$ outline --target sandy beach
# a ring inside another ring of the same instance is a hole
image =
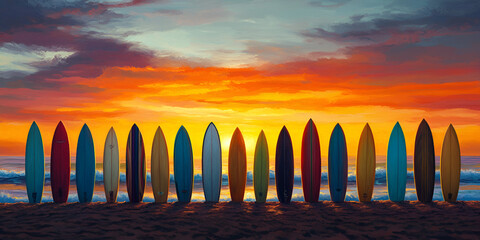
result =
[[[416,202],[393,203],[389,201],[377,201],[369,203],[350,202],[338,204],[330,202],[323,202],[312,204],[297,202],[289,204],[271,203],[264,204],[223,202],[214,204],[210,203],[194,203],[186,204],[170,203],[166,204],[144,203],[137,204],[125,203],[108,204],[102,203],[81,204],[77,203],[58,204],[48,203],[34,205],[22,203],[10,204],[0,204],[0,239],[13,239],[52,238],[59,239],[92,239],[115,238],[125,239],[148,238],[192,238],[203,239],[208,238],[223,239],[262,238],[273,239],[318,238],[346,239],[357,238],[363,239],[372,238],[392,239],[397,238],[442,239],[446,238],[461,239],[476,239],[480,234],[478,223],[480,219],[480,202],[474,201],[452,203],[438,202],[427,204]]]

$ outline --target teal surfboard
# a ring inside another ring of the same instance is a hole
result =
[[[77,191],[79,202],[83,203],[92,201],[93,194],[95,182],[95,159],[94,146],[92,136],[87,124],[84,124],[82,128],[78,139],[76,155],[76,179]]]
[[[193,188],[193,160],[192,147],[190,139],[188,134],[185,128],[181,126],[177,133],[175,140],[174,149],[174,177],[177,195],[179,202],[190,202],[192,194]]]
[[[388,145],[387,156],[387,183],[389,199],[392,201],[404,201],[406,188],[407,166],[407,161],[406,146],[404,134],[402,129],[399,123],[397,122],[394,127],[391,133]]]
[[[348,159],[346,142],[345,137],[343,130],[339,124],[337,123],[331,135],[329,144],[328,165],[328,180],[331,199],[334,202],[344,202],[346,194],[348,178]]]
[[[28,134],[26,146],[25,159],[25,171],[26,185],[28,197],[30,203],[40,203],[42,198],[44,183],[44,153],[42,137],[38,127],[35,121],[34,121],[31,126]]]

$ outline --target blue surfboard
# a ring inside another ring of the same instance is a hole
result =
[[[202,177],[205,200],[208,202],[218,202],[220,196],[222,176],[222,158],[221,145],[219,135],[216,127],[212,122],[208,126],[204,136],[202,154]]]
[[[337,202],[344,202],[346,194],[347,187],[348,167],[348,159],[346,143],[345,136],[341,126],[337,123],[331,135],[329,144],[328,165],[328,174],[329,188],[332,201]]]
[[[95,182],[95,160],[94,145],[91,133],[86,123],[82,128],[78,139],[76,155],[76,181],[78,198],[81,203],[91,202],[92,200]]]
[[[394,127],[392,131],[389,139],[387,155],[387,183],[389,199],[392,201],[404,201],[406,188],[407,164],[406,144],[404,134],[399,122],[397,122]]]
[[[181,126],[177,133],[175,140],[174,149],[174,176],[177,195],[179,202],[190,202],[192,194],[193,186],[193,158],[191,142],[188,134],[184,126]]]
[[[28,134],[26,146],[25,159],[25,171],[26,185],[28,197],[30,203],[40,203],[42,198],[44,183],[44,153],[42,137],[38,127],[35,121],[34,121],[31,126]]]

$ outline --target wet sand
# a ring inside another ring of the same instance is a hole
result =
[[[123,203],[110,204],[102,203],[81,204],[77,203],[60,204],[44,203],[35,205],[22,203],[10,204],[0,204],[0,239],[30,239],[34,238],[77,239],[95,239],[116,238],[123,239],[152,238],[240,239],[245,238],[260,239],[296,239],[300,238],[365,239],[371,238],[382,239],[393,239],[404,238],[427,239],[435,238],[440,239],[478,239],[480,235],[480,202],[475,201],[451,203],[439,202],[424,204],[415,201],[411,202],[393,203],[389,201],[376,201],[369,203],[350,202],[338,204],[330,202],[322,202],[314,204],[295,202],[287,205],[278,203],[268,203],[264,204],[223,202],[214,204],[208,203],[192,203],[188,204],[170,203],[166,204],[144,203],[139,204]]]

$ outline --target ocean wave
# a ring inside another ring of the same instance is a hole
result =
[[[476,190],[460,190],[457,199],[459,201],[480,201],[480,191]],[[16,196],[10,193],[0,192],[0,203],[9,203],[28,202],[27,194],[20,196]],[[348,191],[345,197],[345,201],[358,201],[358,196],[356,191]],[[385,200],[389,200],[387,193],[377,193],[375,192],[372,199],[374,201]],[[417,197],[415,191],[407,191],[405,195],[405,201],[416,201]],[[128,193],[124,192],[118,192],[117,202],[129,202]],[[94,194],[91,202],[105,202],[106,200],[104,194]],[[439,188],[436,188],[433,197],[433,201],[443,201],[443,197]],[[330,194],[327,192],[320,192],[319,201],[330,201]],[[303,194],[299,193],[300,194],[293,194],[292,201],[296,201],[303,202],[304,198]],[[69,194],[68,201],[70,203],[78,202],[78,196],[75,194]],[[42,196],[42,202],[54,202],[51,196]],[[154,197],[145,196],[142,202],[154,202]],[[254,202],[255,200],[254,196],[246,196],[243,201],[250,202]],[[173,194],[169,197],[168,202],[177,202],[177,197]],[[277,202],[278,198],[274,196],[267,198],[267,202]],[[231,201],[230,197],[221,196],[220,201],[222,202]],[[192,202],[204,202],[204,198],[192,198]]]
[[[2,169],[0,169],[0,184],[19,184],[17,185],[25,184],[25,171],[17,171]],[[476,184],[480,184],[480,170],[466,169],[461,170],[460,183]],[[386,184],[386,169],[377,167],[375,175],[375,185],[382,185]],[[96,184],[103,184],[103,172],[96,169],[96,178],[95,180]],[[356,176],[354,171],[348,173],[348,183],[356,183]],[[247,171],[247,184],[253,184],[253,171]],[[414,175],[413,171],[407,171],[407,182],[414,182]],[[202,183],[202,174],[194,174],[194,183]],[[222,174],[222,186],[228,186],[228,174]],[[328,183],[328,172],[322,172],[321,178],[323,183]],[[297,185],[301,185],[301,175],[296,174],[294,177],[294,183]],[[125,172],[120,172],[120,183],[126,183],[126,176]],[[71,184],[75,184],[76,178],[75,171],[72,171],[70,175]],[[269,176],[270,181],[275,181],[275,172],[270,169]],[[45,183],[50,184],[50,172],[45,172]],[[435,174],[436,182],[440,181],[440,171],[436,170]],[[147,182],[151,182],[151,175],[149,171],[146,176]],[[174,184],[174,175],[170,173],[170,183]]]

